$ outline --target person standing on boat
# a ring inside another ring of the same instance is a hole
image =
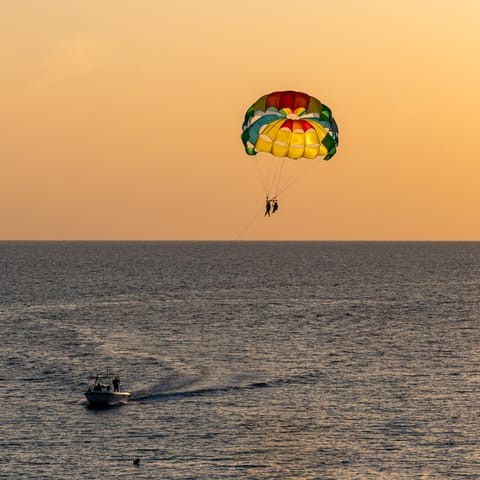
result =
[[[116,375],[112,381],[112,383],[114,388],[114,392],[119,392],[119,388],[120,382],[118,375],[117,376]]]

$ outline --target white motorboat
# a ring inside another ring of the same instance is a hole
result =
[[[104,374],[106,375],[96,375],[93,384],[89,386],[89,387],[85,394],[90,406],[112,406],[127,403],[131,395],[129,392],[120,391],[120,381],[118,375]],[[102,383],[108,381],[113,385]]]

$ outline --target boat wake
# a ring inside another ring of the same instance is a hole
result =
[[[208,382],[201,376],[174,374],[166,378],[159,383],[147,389],[132,393],[131,401],[146,403],[171,399],[181,397],[183,398],[196,396],[215,395],[236,392],[269,388],[280,388],[285,385],[315,383],[322,373],[316,371],[290,377],[273,379],[266,381],[233,381],[226,383]]]
[[[132,401],[143,402],[152,402],[175,397],[190,397],[197,396],[212,395],[235,391],[250,390],[260,388],[266,388],[270,386],[269,384],[262,382],[257,383],[253,383],[249,385],[235,386],[227,386],[205,387],[196,388],[182,390],[182,389],[170,391],[166,390],[158,392],[152,393],[139,392],[139,394],[132,394]]]
[[[176,373],[168,376],[158,383],[146,389],[132,392],[132,401],[151,401],[159,398],[173,395],[184,391],[188,391],[192,389],[194,385],[200,383],[200,378],[194,375],[180,374]]]

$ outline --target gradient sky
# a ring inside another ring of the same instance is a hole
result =
[[[239,240],[258,239],[287,240],[480,240],[480,164],[478,155],[480,103],[480,2],[476,0],[403,0],[351,0],[325,1],[245,0],[238,2],[215,0],[165,2],[161,0],[16,0],[0,4],[0,239]],[[264,194],[253,158],[245,154],[239,137],[245,111],[257,98],[271,91],[285,89],[304,91],[319,98],[332,108],[341,132],[338,154],[328,162],[318,161],[310,172],[281,196],[280,211],[268,220],[262,213]]]

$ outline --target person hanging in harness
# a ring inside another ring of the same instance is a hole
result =
[[[272,207],[270,199],[269,200],[268,196],[266,197],[265,216],[270,216],[271,207]]]
[[[275,198],[271,201],[272,203],[272,214],[274,214],[278,209],[278,202],[276,198]]]

